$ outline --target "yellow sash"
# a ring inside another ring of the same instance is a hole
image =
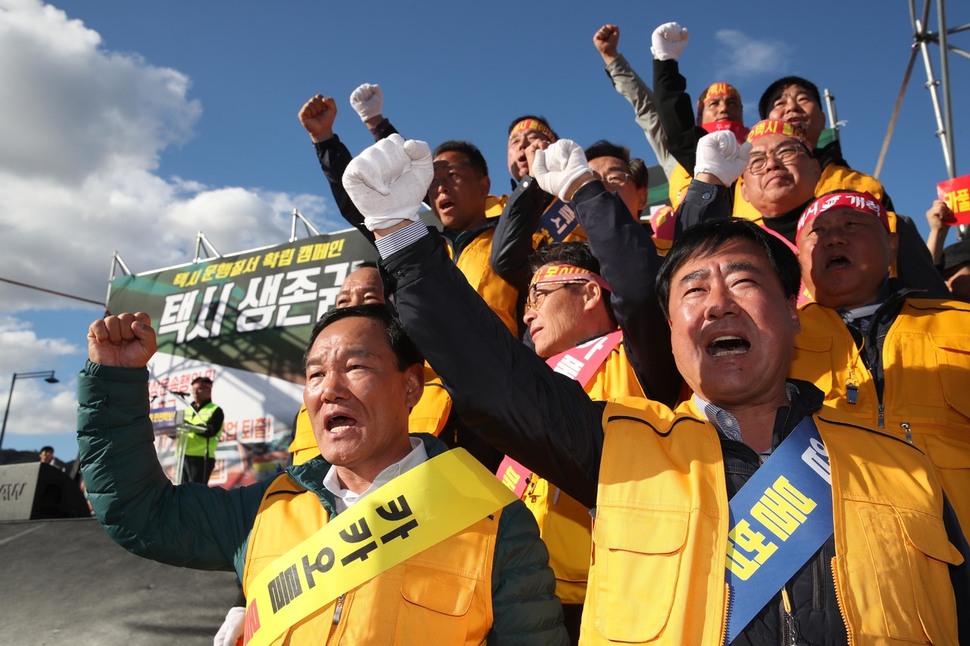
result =
[[[246,613],[244,643],[253,646],[270,644],[294,625],[339,597],[383,572],[464,529],[515,500],[513,494],[463,449],[457,448],[443,453],[395,478],[364,497],[346,511],[332,518],[323,528],[277,559],[258,574],[248,593],[250,598]]]

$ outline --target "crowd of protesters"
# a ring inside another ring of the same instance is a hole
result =
[[[235,492],[171,485],[151,464],[150,430],[137,416],[155,335],[145,315],[125,314],[93,323],[79,392],[82,460],[94,509],[117,541],[148,558],[191,567],[236,569],[248,606],[230,613],[216,643],[315,643],[328,634],[339,643],[692,644],[962,643],[970,640],[970,424],[970,240],[945,246],[953,214],[942,200],[928,206],[929,239],[922,240],[912,219],[896,212],[887,187],[845,162],[837,137],[820,146],[825,119],[817,85],[790,75],[771,83],[758,100],[759,122],[745,127],[740,93],[725,79],[710,83],[693,103],[677,62],[689,41],[686,28],[666,22],[652,33],[653,83],[647,85],[618,50],[619,27],[605,24],[592,38],[615,89],[628,100],[670,187],[670,207],[646,219],[647,165],[622,144],[599,140],[585,148],[558,134],[542,116],[523,113],[508,124],[508,169],[515,187],[510,195],[494,196],[484,156],[470,141],[405,139],[384,116],[381,87],[361,84],[349,102],[376,142],[354,157],[334,131],[338,101],[318,93],[298,111],[340,212],[376,246],[382,260],[349,275],[334,310],[319,321],[307,346],[305,399],[293,443],[294,465],[278,478]],[[439,530],[426,546],[384,549],[426,526]],[[463,480],[447,480],[441,456],[458,456],[461,472]],[[415,517],[367,545],[382,521]],[[441,225],[429,228],[418,216],[427,203]],[[340,559],[343,544],[365,545]],[[452,526],[442,519],[468,512]]]

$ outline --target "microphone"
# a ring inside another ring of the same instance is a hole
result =
[[[181,391],[175,391],[173,390],[169,393],[183,397],[187,397],[191,395],[190,393]]]

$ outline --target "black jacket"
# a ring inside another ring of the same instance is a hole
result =
[[[330,186],[333,197],[343,218],[362,233],[366,239],[373,243],[375,238],[374,234],[364,226],[364,218],[352,201],[342,183],[342,177],[353,156],[336,134],[332,138],[321,142],[316,142],[314,146],[321,168]],[[388,120],[384,119],[374,130],[375,142],[398,132]]]
[[[382,261],[406,330],[444,381],[463,420],[490,443],[589,507],[595,506],[600,460],[603,448],[602,415],[605,403],[591,401],[578,383],[551,370],[539,357],[519,343],[481,301],[449,260],[438,238],[428,235]],[[787,614],[780,592],[753,620],[734,644],[847,644],[847,636],[835,594],[830,564],[835,551],[831,537],[813,558],[785,585],[794,610]],[[818,409],[823,396],[814,386],[805,382],[795,382],[791,406],[778,409],[775,425],[776,444],[780,442],[803,417]],[[746,445],[721,438],[729,497],[733,495],[759,466],[759,456]],[[955,545],[970,555],[951,509],[946,505],[947,529]],[[958,603],[967,603],[967,565],[953,570]]]

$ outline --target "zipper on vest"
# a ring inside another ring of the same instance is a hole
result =
[[[906,442],[912,444],[912,435],[910,426],[908,422],[902,422],[900,425],[903,430],[905,434],[905,438]]]
[[[795,625],[795,620],[792,611],[791,603],[786,584],[781,590],[783,616],[782,617],[782,644],[786,646],[796,646],[797,642],[796,638],[797,632]]]
[[[728,620],[730,613],[730,606],[732,601],[731,596],[731,590],[729,585],[725,582],[725,596],[724,611],[722,619],[720,638],[718,643],[725,644],[727,637]],[[594,507],[592,511],[596,511]]]
[[[345,594],[341,594],[338,598],[335,608],[332,622],[335,627],[339,622],[341,617],[343,605]]]
[[[813,608],[816,612],[820,612],[823,608],[824,586],[824,582],[826,575],[824,568],[824,559],[820,557],[814,559],[813,570]]]
[[[332,624],[326,639],[325,643],[329,645],[336,643],[335,638],[338,632],[337,626],[341,617],[344,600],[346,593],[341,595],[337,598],[332,621]]]
[[[841,616],[842,622],[847,634],[847,644],[855,644],[855,640],[852,628],[846,618],[845,605],[840,591],[841,587],[840,579],[836,565],[836,557],[833,557],[830,562],[833,578],[838,608]]]
[[[881,401],[878,406],[878,427],[881,429],[885,428],[884,419],[884,406]]]

